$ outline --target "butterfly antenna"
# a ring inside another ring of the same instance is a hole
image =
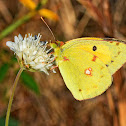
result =
[[[53,37],[54,40],[56,40],[54,35],[52,31],[48,25],[43,18],[42,16],[41,19],[45,24],[51,33]]]

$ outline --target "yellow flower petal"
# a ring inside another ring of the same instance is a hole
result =
[[[30,9],[34,10],[36,8],[36,4],[31,0],[19,0],[23,5]]]
[[[38,11],[40,15],[49,19],[57,21],[59,18],[57,14],[56,14],[50,10],[46,9],[42,9]]]

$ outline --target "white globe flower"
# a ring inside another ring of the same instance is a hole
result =
[[[50,69],[53,67],[53,63],[52,62],[54,61],[54,57],[52,53],[49,53],[52,48],[51,48],[47,50],[47,43],[49,42],[46,42],[40,41],[41,36],[39,33],[38,36],[34,36],[33,38],[33,36],[29,34],[27,38],[27,36],[26,34],[23,40],[23,38],[20,34],[17,36],[15,36],[14,41],[15,42],[9,41],[5,44],[13,51],[16,55],[20,65],[22,68],[32,71],[42,71],[46,73],[47,74],[49,74],[48,71]]]

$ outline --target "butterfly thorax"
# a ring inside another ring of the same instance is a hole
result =
[[[55,43],[51,43],[50,45],[54,50],[54,55],[56,58],[56,63],[58,66],[58,62],[61,61],[62,57],[62,47],[64,44],[64,42],[60,41],[56,41]]]

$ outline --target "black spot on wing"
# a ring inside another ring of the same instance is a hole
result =
[[[110,65],[106,64],[107,67]]]
[[[93,51],[96,51],[97,49],[97,47],[95,46],[93,46]]]

